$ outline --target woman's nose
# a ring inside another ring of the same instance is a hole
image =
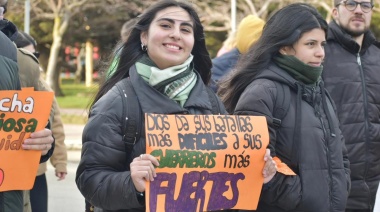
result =
[[[175,29],[177,28],[173,29],[173,30],[170,35],[170,37],[176,40],[180,40],[181,38],[180,29]]]
[[[324,47],[323,46],[319,46],[321,47],[317,47],[319,48],[317,49],[315,54],[316,54],[317,57],[322,57],[322,59],[325,55]]]

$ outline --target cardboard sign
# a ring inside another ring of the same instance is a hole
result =
[[[0,91],[0,191],[17,190],[30,190],[34,183],[41,155],[41,151],[29,150],[22,150],[22,144],[25,139],[29,138],[30,133],[44,129],[47,124],[54,96],[53,92],[35,91],[31,88],[26,88],[22,90]]]
[[[269,136],[265,117],[251,116],[209,115],[177,115],[145,114],[146,132],[146,153],[154,156],[159,160],[160,166],[156,167],[157,177],[151,182],[147,182],[146,193],[147,211],[210,211],[228,209],[237,209],[256,210],[263,183],[262,171],[264,166],[264,160],[265,150],[269,141]]]

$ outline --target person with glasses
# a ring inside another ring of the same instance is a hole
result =
[[[373,0],[334,0],[335,7],[332,9],[333,20],[329,25],[329,30],[325,50],[326,54],[324,65],[323,77],[325,85],[336,105],[338,115],[345,140],[350,163],[351,175],[351,189],[346,208],[346,212],[354,211],[356,212],[373,211],[376,192],[380,179],[380,91],[380,45],[369,28],[374,7]]]

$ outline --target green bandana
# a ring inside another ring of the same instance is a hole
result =
[[[297,80],[302,82],[306,84],[315,84],[318,80],[322,74],[323,66],[317,67],[311,66],[304,63],[294,56],[288,55],[281,55],[274,57],[274,60],[276,64],[287,72],[293,77]]]
[[[167,68],[162,70],[158,68],[150,58],[146,54],[136,62],[136,68],[139,75],[150,85],[173,100],[177,101],[182,107],[187,99],[192,89],[196,83],[197,77],[193,70],[192,61],[193,57],[191,54],[189,57],[184,63],[179,65]]]

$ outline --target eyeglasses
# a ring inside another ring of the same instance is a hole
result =
[[[33,55],[38,59],[40,55],[40,53],[36,51],[37,52],[33,52]]]
[[[343,1],[337,4],[336,6],[340,6],[338,5],[343,4],[346,8],[346,9],[350,11],[354,11],[357,7],[357,5],[360,5],[361,10],[365,13],[367,13],[371,11],[373,9],[374,5],[370,2],[359,2],[348,0],[344,1]]]

